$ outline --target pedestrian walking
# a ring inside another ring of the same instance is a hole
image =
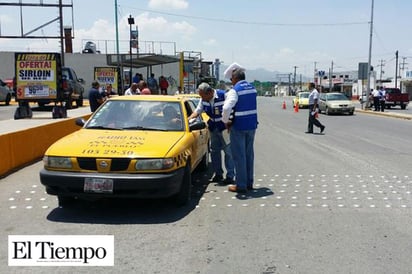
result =
[[[230,140],[233,159],[235,164],[236,176],[236,184],[228,186],[228,190],[232,192],[243,193],[253,189],[254,177],[254,142],[256,130],[258,125],[257,108],[257,91],[253,85],[246,81],[245,68],[234,62],[226,69],[224,74],[226,78],[230,78],[233,86],[227,93],[222,112],[222,120],[230,132]]]
[[[307,131],[304,133],[310,133],[308,134],[314,133],[313,130],[313,125],[314,125],[320,128],[320,132],[323,133],[325,129],[325,126],[321,124],[319,120],[317,119],[317,115],[319,111],[318,104],[319,97],[319,93],[315,87],[315,83],[311,83],[310,82],[309,87],[310,92],[308,101],[309,106],[308,109],[309,109],[308,126]]]
[[[99,106],[104,102],[104,98],[102,94],[99,89],[100,87],[100,85],[98,81],[93,81],[92,83],[92,87],[89,92],[88,98],[91,112],[92,112],[96,111]]]

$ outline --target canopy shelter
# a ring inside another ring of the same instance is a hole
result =
[[[107,54],[107,64],[110,66],[126,67],[139,68],[144,68],[144,67],[148,68],[152,66],[178,62],[180,60],[178,56],[165,55],[153,54],[119,54],[119,59],[117,54]]]

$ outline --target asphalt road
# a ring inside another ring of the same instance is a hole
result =
[[[306,134],[307,109],[295,113],[289,103],[286,110],[281,108],[282,98],[260,97],[259,102],[259,124],[255,144],[255,191],[240,196],[227,192],[227,188],[207,181],[211,173],[195,174],[191,205],[178,209],[163,201],[120,201],[82,202],[72,208],[58,208],[55,197],[46,195],[37,175],[43,163],[35,163],[0,180],[0,235],[3,240],[0,249],[0,273],[87,273],[91,272],[110,273],[328,273],[411,273],[412,265],[410,258],[412,231],[412,172],[410,166],[412,158],[412,121],[359,113],[352,116],[332,116],[320,115],[320,121],[326,125],[325,134]],[[115,267],[7,267],[7,235],[34,235],[115,235]]]

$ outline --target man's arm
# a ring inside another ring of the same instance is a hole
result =
[[[203,107],[202,100],[200,100],[198,104],[198,105],[195,110],[188,118],[188,120],[192,119],[193,118],[197,118],[203,111]]]
[[[234,89],[230,89],[227,93],[226,95],[226,99],[225,99],[222,111],[222,119],[223,123],[228,124],[230,115],[233,108],[236,105],[238,98],[236,91]]]

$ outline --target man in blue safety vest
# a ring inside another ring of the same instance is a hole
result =
[[[195,111],[188,117],[189,121],[194,118],[198,117],[203,111],[209,116],[208,125],[211,136],[211,159],[214,175],[211,179],[211,181],[227,184],[234,184],[235,169],[232,157],[232,152],[230,148],[230,143],[229,136],[224,123],[222,121],[222,109],[225,99],[225,90],[215,90],[206,83],[201,83],[198,88],[198,94],[202,97]],[[224,152],[224,159],[226,171],[226,178],[223,180],[222,158],[221,153],[222,149]]]
[[[233,86],[227,93],[226,99],[223,106],[222,120],[230,132],[230,137],[232,153],[235,164],[236,174],[236,184],[229,186],[228,190],[232,192],[245,193],[249,190],[253,190],[254,176],[254,139],[258,123],[257,112],[257,92],[253,85],[246,81],[245,69],[237,63],[233,63],[226,70],[224,74],[226,78],[230,78]],[[230,119],[233,109],[233,119]]]

